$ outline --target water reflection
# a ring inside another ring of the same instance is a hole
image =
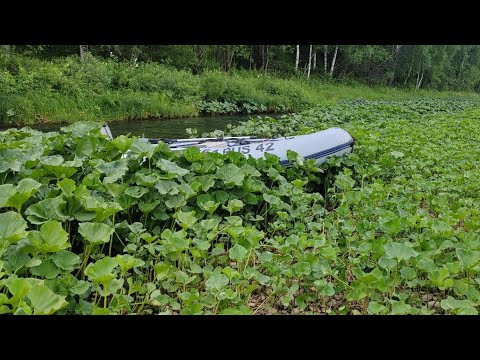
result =
[[[130,133],[132,135],[139,136],[143,135],[150,138],[181,138],[188,137],[186,130],[188,128],[197,128],[199,137],[203,132],[210,132],[216,130],[225,130],[228,124],[238,124],[239,122],[248,120],[251,116],[240,115],[235,116],[216,116],[192,118],[174,119],[148,120],[141,120],[125,122],[107,122],[114,136]],[[63,124],[51,124],[47,125],[34,125],[30,127],[40,131],[58,131],[60,127],[67,126]],[[7,128],[0,128],[1,131]]]

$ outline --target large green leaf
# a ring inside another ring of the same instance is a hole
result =
[[[81,159],[85,159],[94,155],[99,142],[99,139],[95,137],[91,136],[86,136],[77,140],[75,148],[75,153],[77,157]]]
[[[160,203],[160,200],[158,200],[150,198],[146,201],[141,201],[138,203],[138,207],[141,212],[145,213],[149,213],[153,211]]]
[[[60,130],[68,134],[69,137],[80,138],[91,136],[90,134],[95,133],[97,136],[100,135],[101,124],[93,122],[78,122],[73,124],[72,124],[65,127],[61,127]]]
[[[13,244],[27,236],[27,231],[25,231],[27,224],[23,217],[17,213],[12,211],[0,214],[0,250],[3,244],[8,243]]]
[[[184,250],[188,249],[190,241],[186,238],[186,234],[185,230],[181,230],[173,233],[170,229],[166,229],[161,233],[162,242],[166,247],[169,251],[175,252]]]
[[[211,291],[220,291],[224,289],[228,285],[229,281],[228,277],[226,275],[222,274],[216,274],[212,276],[205,282],[205,284],[206,290]]]
[[[266,194],[268,193],[263,193],[263,198],[265,201],[273,206],[276,206],[281,204],[282,202],[280,198],[274,195]]]
[[[475,251],[458,248],[456,250],[456,254],[458,258],[462,264],[464,268],[469,270],[471,269],[480,262],[480,251]]]
[[[121,289],[124,283],[124,279],[123,278],[119,279],[115,278],[113,278],[107,282],[103,283],[102,282],[103,288],[98,289],[100,296],[104,296],[102,297],[108,296],[114,294]]]
[[[54,253],[51,257],[51,259],[56,266],[65,271],[70,272],[77,268],[79,268],[78,267],[80,263],[80,257],[76,254],[73,253],[69,251],[61,251]]]
[[[292,268],[294,272],[297,276],[308,275],[312,274],[311,273],[311,267],[310,263],[304,261],[302,262],[297,262]]]
[[[126,159],[121,159],[114,161],[106,163],[106,162],[100,164],[95,167],[101,173],[105,174],[105,178],[103,180],[106,184],[113,183],[122,178],[125,174],[128,169],[128,163]]]
[[[50,220],[54,220],[63,221],[69,218],[64,213],[64,207],[66,203],[61,197],[56,197],[54,198],[48,198],[38,202],[32,205],[26,209],[25,214],[30,222],[34,224],[42,224]]]
[[[15,186],[11,184],[3,184],[5,185],[0,185],[0,208],[5,207],[5,205],[11,196],[12,197],[15,193]]]
[[[241,262],[241,261],[245,260],[248,254],[248,251],[242,246],[238,244],[235,244],[229,251],[229,255],[230,259]]]
[[[69,178],[77,172],[77,169],[73,166],[68,166],[66,162],[65,164],[53,165],[48,165],[44,164],[43,167],[45,169],[50,173],[54,175],[56,178],[60,179]]]
[[[36,285],[31,288],[28,292],[27,296],[30,300],[31,303],[34,310],[34,315],[47,315],[52,314],[59,310],[68,305],[68,303],[63,296],[58,295],[51,291],[47,286],[41,285]]]
[[[125,194],[134,198],[140,198],[144,195],[149,192],[148,188],[143,187],[139,186],[130,186],[125,190]]]
[[[185,205],[187,203],[186,202],[183,196],[179,194],[175,194],[177,195],[170,195],[166,201],[165,202],[166,207],[169,208],[178,208]]]
[[[53,166],[58,166],[64,163],[64,158],[60,155],[54,155],[50,156],[46,156],[41,158],[41,163],[42,165]]]
[[[401,223],[399,218],[390,218],[385,221],[384,219],[381,223],[381,229],[385,232],[389,234],[397,234],[400,230],[400,225]]]
[[[71,219],[72,218],[78,221],[88,221],[94,219],[98,214],[94,211],[90,210],[86,210],[81,200],[77,195],[73,195],[68,197],[65,204],[61,208],[62,215],[67,216]],[[71,179],[66,179],[69,180]]]
[[[197,205],[202,209],[209,212],[211,215],[217,209],[220,204],[221,203],[213,201],[212,196],[209,194],[201,194],[197,196],[196,201]]]
[[[449,295],[446,299],[441,300],[441,307],[446,310],[454,310],[456,314],[463,315],[478,315],[478,312],[473,305],[475,305],[469,300],[460,300],[456,299]]]
[[[42,253],[52,252],[56,252],[70,247],[70,243],[68,241],[68,236],[67,232],[63,229],[61,224],[57,221],[47,221],[40,227],[40,231],[32,231],[28,234],[28,238],[30,242],[36,249]]]
[[[225,209],[231,214],[240,210],[243,208],[244,204],[241,200],[236,199],[232,199],[228,201],[228,204],[223,208]]]
[[[13,295],[10,299],[10,303],[16,307],[20,301],[25,297],[32,286],[40,285],[44,285],[44,280],[37,279],[31,278],[19,278],[12,275],[7,281],[6,285],[9,291]]]
[[[433,222],[432,226],[432,230],[437,233],[442,233],[447,232],[451,230],[451,226],[445,222],[440,220],[437,220]]]
[[[62,190],[63,194],[67,196],[71,196],[75,190],[76,189],[76,185],[74,180],[70,179],[64,179],[58,182],[57,181],[57,186]]]
[[[106,183],[104,180],[104,184],[103,184],[108,191],[108,192],[113,198],[117,198],[118,197],[122,194],[125,193],[128,188],[128,184],[123,183],[117,184],[119,183]]]
[[[144,173],[137,172],[135,175],[136,182],[138,185],[145,186],[149,188],[156,184],[159,179],[160,181],[160,177],[157,173],[147,174],[142,174]]]
[[[21,152],[17,149],[10,149],[0,148],[0,173],[10,170],[17,172],[21,170],[24,159]]]
[[[200,208],[210,213],[211,214],[213,214],[220,204],[210,200],[202,202],[199,202],[199,197],[197,197],[197,202]],[[205,195],[207,194],[203,194],[201,195]]]
[[[123,254],[125,255],[117,255],[115,259],[120,267],[122,273],[124,273],[133,268],[145,265],[145,263],[143,260],[139,259],[127,254]]]
[[[385,245],[385,252],[387,257],[391,259],[396,259],[399,261],[404,260],[406,261],[413,257],[417,257],[418,253],[410,247],[403,243],[391,242]]]
[[[108,256],[99,260],[94,263],[90,263],[85,270],[85,274],[94,282],[98,284],[107,284],[114,279],[116,275],[113,271],[118,265],[117,259]]]
[[[193,163],[197,162],[203,158],[205,156],[198,148],[194,147],[190,147],[186,149],[183,154],[185,158],[188,162]]]
[[[206,192],[215,185],[215,177],[212,175],[201,175],[203,176],[199,176],[195,177],[195,180],[199,182],[203,191]]]
[[[160,180],[153,186],[157,189],[160,194],[164,195],[169,194],[173,195],[178,194],[178,190],[179,184],[178,185],[175,181],[165,180]]]
[[[17,250],[13,252],[11,252],[8,256],[7,260],[5,263],[5,268],[11,273],[16,273],[22,268],[30,264],[32,259],[29,255],[21,251]]]
[[[30,273],[31,271],[32,275],[47,279],[52,279],[56,278],[59,274],[60,273],[60,269],[55,265],[51,259],[49,259],[42,261],[40,265],[30,268]]]
[[[192,228],[195,223],[197,222],[197,218],[195,216],[195,211],[186,212],[180,211],[176,214],[176,217],[178,221],[182,228],[187,229]]]
[[[178,186],[178,190],[181,195],[186,199],[188,199],[195,195],[196,195],[196,193],[188,183],[183,183]]]
[[[240,168],[233,164],[227,164],[218,169],[216,173],[217,178],[224,182],[228,186],[236,185],[241,186],[243,182],[244,178],[244,173]]]
[[[140,139],[135,139],[132,143],[130,147],[131,155],[135,158],[141,158],[145,156],[150,159],[156,151],[158,147],[152,144],[147,141]]]
[[[123,153],[125,153],[131,146],[133,139],[130,138],[124,135],[121,135],[112,140],[112,142],[115,147]]]
[[[100,222],[112,215],[124,209],[118,203],[113,201],[107,202],[100,201],[90,196],[83,199],[86,211],[95,211],[96,215],[93,220],[97,222]]]
[[[106,224],[100,223],[95,223],[87,222],[79,224],[78,232],[83,236],[85,240],[92,244],[100,244],[109,242],[110,238],[114,231],[114,229]]]
[[[185,175],[189,173],[189,170],[184,169],[180,167],[175,163],[171,161],[162,158],[160,159],[159,159],[156,165],[158,167],[162,170],[168,173],[175,174],[179,176],[181,176]]]
[[[17,208],[19,212],[21,207],[37,190],[37,189],[41,187],[41,184],[34,180],[29,178],[27,178],[19,181],[19,182],[15,190],[15,194],[10,197],[5,205],[7,207],[9,206]]]
[[[432,283],[436,286],[441,290],[445,290],[445,289],[450,287],[453,285],[453,281],[450,277],[449,279],[450,273],[448,270],[444,268],[440,268],[428,274],[428,279],[432,281]]]

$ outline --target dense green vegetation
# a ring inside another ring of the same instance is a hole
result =
[[[435,93],[435,89],[472,91],[478,88],[477,46],[458,47],[386,46],[339,46],[332,75],[330,70],[335,47],[312,47],[318,54],[318,64],[310,64],[311,70],[306,73],[301,69],[305,61],[305,46],[300,46],[299,69],[295,70],[295,46],[162,46],[156,47],[128,46],[90,46],[81,58],[78,54],[78,46],[0,46],[0,125],[30,124],[48,122],[73,122],[81,120],[108,121],[129,119],[190,117],[202,114],[266,113],[300,111],[316,105],[332,103],[339,99],[401,99],[423,96],[461,96],[465,93]],[[327,56],[328,72],[320,65],[323,50]],[[418,86],[411,84],[411,80],[418,76]]]
[[[197,74],[207,70],[255,70],[265,74],[286,75],[298,75],[314,78],[352,79],[372,85],[402,86],[443,90],[478,90],[480,83],[480,46],[476,45],[62,45],[2,45],[0,49],[9,54],[19,53],[38,58],[47,59],[69,56],[83,56],[89,53],[98,57],[114,59],[118,61],[145,62],[161,63],[178,69],[190,71]]]
[[[225,155],[200,152],[195,148],[173,153],[165,143],[157,147],[135,138],[120,136],[109,142],[99,132],[99,125],[85,122],[64,127],[61,132],[43,133],[26,128],[0,132],[0,312],[26,314],[74,313],[83,314],[135,313],[226,314],[292,313],[371,314],[477,314],[480,304],[479,280],[480,266],[480,200],[478,196],[480,114],[479,101],[455,99],[419,99],[399,101],[377,101],[357,100],[325,105],[278,119],[256,118],[228,130],[232,134],[249,134],[270,136],[304,134],[338,125],[350,132],[358,142],[353,153],[341,158],[332,158],[319,168],[291,152],[292,167],[282,167],[274,155],[256,160],[231,151]],[[121,156],[128,150],[132,151],[128,160]]]

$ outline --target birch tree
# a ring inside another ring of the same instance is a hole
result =
[[[324,45],[324,71],[325,75],[327,73],[328,63],[328,45]]]
[[[310,77],[312,61],[312,49],[313,45],[310,45],[309,52],[309,58],[308,63],[307,78],[309,78]]]
[[[330,73],[330,77],[333,77],[333,71],[334,73],[335,66],[337,55],[338,49],[338,45],[336,46],[335,47],[333,58],[331,64]]]
[[[79,45],[80,49],[79,48],[80,52],[80,58],[83,59],[85,55],[88,50],[88,46],[86,45]]]
[[[295,67],[295,71],[299,71],[298,70],[300,55],[300,45],[296,45],[296,54]]]

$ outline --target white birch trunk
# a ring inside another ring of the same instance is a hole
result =
[[[87,45],[80,45],[80,58],[83,59],[84,57],[84,56],[88,50],[88,49]]]
[[[309,54],[309,58],[307,74],[307,78],[309,78],[310,77],[312,61],[312,51],[313,45],[310,45]]]
[[[328,64],[327,51],[327,45],[324,45],[324,72],[327,73]]]
[[[420,75],[420,71],[417,76],[416,86],[416,90],[418,90],[420,87],[423,80],[424,74],[423,70]]]
[[[296,55],[295,70],[298,71],[299,62],[300,50],[300,46],[298,45],[296,45]]]
[[[267,74],[269,59],[269,46],[267,45],[265,45],[263,54],[264,58],[264,74]]]
[[[315,50],[313,57],[313,67],[314,71],[316,69],[317,61],[316,51]]]
[[[336,61],[337,54],[338,50],[338,46],[336,46],[335,49],[334,54],[331,65],[330,71],[330,75],[332,78],[334,70]]]

